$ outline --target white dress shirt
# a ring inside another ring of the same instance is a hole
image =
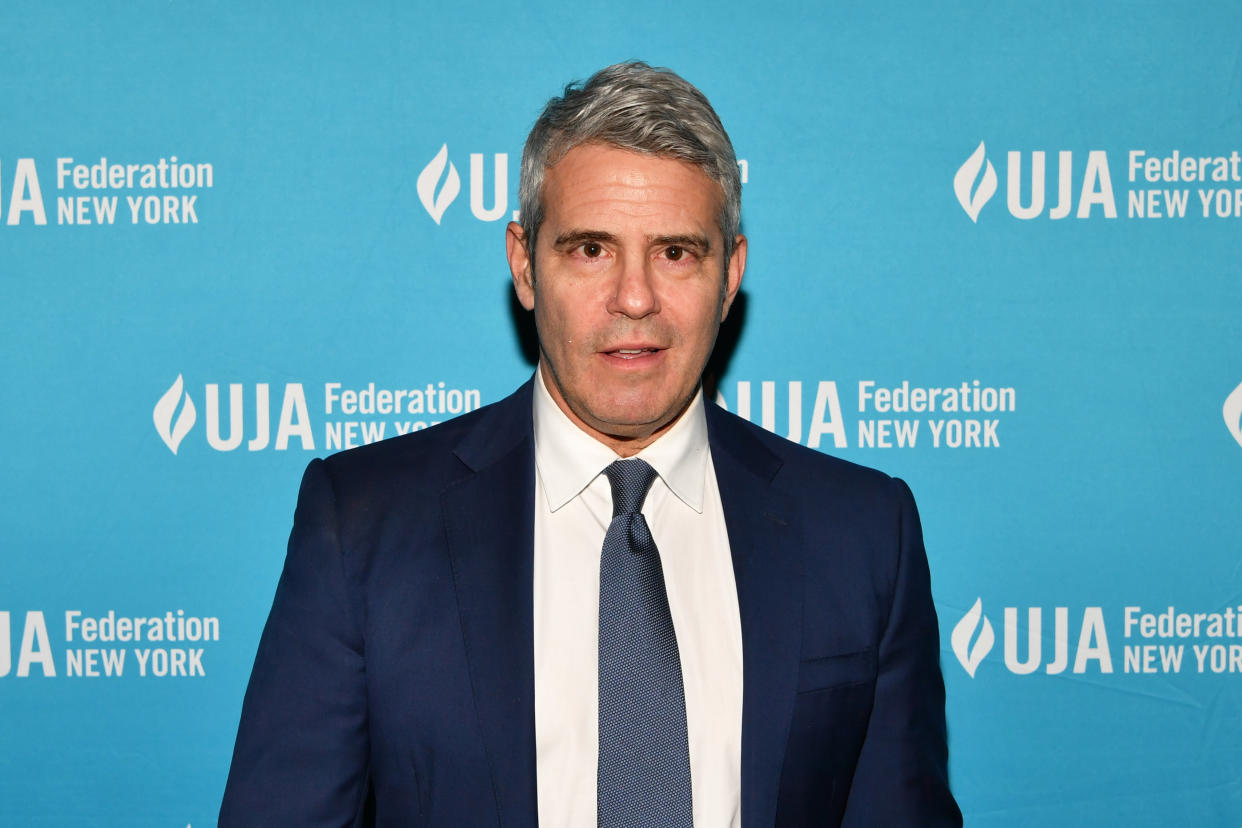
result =
[[[536,468],[534,531],[534,641],[538,814],[542,828],[583,828],[596,825],[598,741],[598,598],[601,549],[612,514],[611,489],[603,470],[619,456],[576,426],[553,401],[537,369],[533,409]],[[724,516],[708,442],[701,390],[676,425],[638,454],[658,473],[642,509],[659,550],[680,656],[685,694],[695,828],[738,828],[740,824],[740,773],[742,694],[742,644],[737,595]]]

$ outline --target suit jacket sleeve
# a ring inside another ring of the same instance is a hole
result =
[[[887,622],[879,646],[874,706],[856,769],[843,823],[847,826],[961,826],[962,818],[948,785],[944,684],[939,664],[939,635],[920,523],[912,493],[903,481],[891,480],[899,530],[899,552]]]
[[[304,474],[284,568],[261,640],[246,695],[230,772],[220,814],[220,826],[276,825],[335,826],[355,824],[362,810],[368,786],[368,732],[361,613],[342,546],[335,493],[326,465],[315,459]]]

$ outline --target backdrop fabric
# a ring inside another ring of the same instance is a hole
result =
[[[709,95],[739,153],[750,269],[709,373],[713,400],[802,444],[904,477],[919,500],[941,626],[953,786],[969,826],[1242,825],[1242,168],[1242,13],[1235,2],[847,3],[632,2],[195,4],[140,1],[107,8],[81,2],[13,5],[0,13],[0,308],[4,309],[0,465],[0,824],[176,827],[214,824],[250,666],[280,570],[300,473],[310,458],[425,427],[500,399],[532,374],[529,321],[512,301],[502,235],[515,212],[521,143],[543,103],[569,81],[630,57],[673,68]]]

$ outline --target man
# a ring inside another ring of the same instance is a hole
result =
[[[527,140],[520,179],[521,223],[507,227],[507,253],[518,298],[535,316],[541,352],[535,377],[510,398],[431,429],[312,462],[303,480],[287,559],[248,689],[221,818],[223,825],[615,826],[958,825],[961,817],[948,789],[943,686],[938,664],[938,635],[917,513],[904,483],[779,439],[703,401],[700,377],[745,270],[747,243],[739,232],[740,184],[732,145],[704,96],[675,74],[634,62],[607,68],[548,104]]]

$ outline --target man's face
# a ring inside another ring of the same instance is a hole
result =
[[[724,262],[724,242],[717,224],[721,195],[720,187],[695,166],[676,160],[645,155],[600,144],[583,144],[571,150],[546,172],[543,191],[544,218],[534,251],[528,251],[519,225],[508,225],[507,250],[517,295],[525,309],[534,310],[541,348],[540,370],[553,399],[577,425],[624,456],[637,452],[675,422],[694,395],[720,326],[737,292],[745,266],[746,238],[739,236],[730,261]]]

